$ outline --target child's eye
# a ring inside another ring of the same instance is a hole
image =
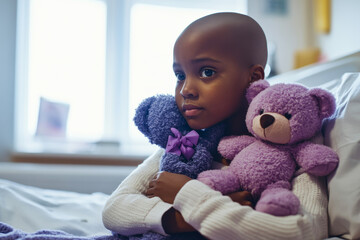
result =
[[[206,69],[202,69],[200,74],[201,76],[201,77],[205,78],[212,77],[216,72],[214,70],[207,68]]]
[[[175,72],[175,75],[178,81],[184,81],[185,80],[186,76],[184,73],[180,72]]]

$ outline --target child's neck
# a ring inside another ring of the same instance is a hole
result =
[[[225,135],[229,136],[232,135],[250,135],[250,134],[246,126],[245,119],[245,115],[236,115],[238,116],[234,116],[228,119],[226,123],[227,127],[226,128]]]

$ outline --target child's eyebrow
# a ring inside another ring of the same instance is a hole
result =
[[[205,58],[200,58],[192,60],[191,62],[194,63],[209,62],[219,63],[221,62],[217,60],[209,57],[203,57]]]
[[[205,58],[199,58],[191,60],[191,63],[194,64],[205,62],[221,63],[221,61],[208,57],[203,57]],[[180,68],[181,68],[181,64],[174,62],[173,65],[173,69]]]
[[[177,63],[173,63],[173,69],[178,68],[182,67],[181,66],[181,65]]]

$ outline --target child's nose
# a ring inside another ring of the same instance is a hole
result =
[[[180,94],[185,98],[193,98],[198,96],[198,92],[197,90],[195,81],[190,78],[187,78],[184,82],[184,83],[181,89]]]

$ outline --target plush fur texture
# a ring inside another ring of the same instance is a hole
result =
[[[178,109],[174,96],[168,95],[158,95],[146,99],[140,104],[136,111],[134,122],[141,132],[148,138],[150,142],[164,148],[167,146],[169,137],[174,135],[170,128],[176,128],[183,136],[192,131]],[[186,159],[183,155],[179,156],[171,152],[165,152],[160,163],[160,170],[187,175],[192,178],[196,178],[200,172],[210,169],[213,157],[217,152],[217,148],[219,141],[223,135],[225,129],[224,124],[221,123],[207,129],[195,131],[199,134],[198,142],[194,147],[195,153],[190,159]],[[128,239],[204,239],[199,233],[188,233],[172,235],[166,237],[156,233],[149,232],[149,233],[129,237]]]
[[[249,190],[257,201],[255,209],[259,211],[279,216],[293,215],[298,213],[300,203],[298,199],[292,192],[290,183],[295,172],[298,167],[311,174],[318,176],[324,176],[334,171],[338,164],[338,158],[335,152],[326,146],[312,143],[308,140],[320,130],[323,119],[331,116],[335,110],[335,99],[330,93],[322,89],[308,89],[302,86],[294,84],[278,84],[271,86],[265,79],[254,83],[247,89],[247,98],[249,102],[249,107],[246,117],[246,124],[249,131],[254,136],[232,136],[223,138],[218,146],[218,150],[222,156],[232,161],[229,167],[225,170],[209,170],[199,174],[198,179],[213,188],[225,194],[241,190]]]
[[[170,128],[176,128],[183,136],[192,131],[178,109],[174,96],[168,95],[158,95],[146,99],[140,104],[136,111],[134,122],[141,132],[148,138],[150,142],[163,148],[167,147],[168,137],[174,135]],[[170,152],[165,153],[161,161],[160,170],[187,175],[192,178],[196,178],[200,172],[210,169],[213,157],[217,152],[217,146],[224,133],[224,124],[221,123],[207,129],[195,131],[199,134],[199,139],[197,145],[194,147],[195,153],[192,158],[188,160],[182,155],[178,156]]]

